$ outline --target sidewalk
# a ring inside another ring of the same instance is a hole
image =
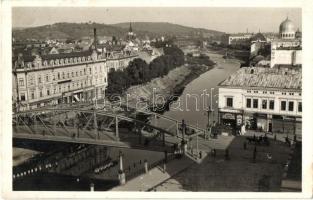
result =
[[[186,157],[184,157],[180,159],[176,159],[166,164],[166,172],[164,173],[162,167],[158,166],[152,169],[146,174],[141,175],[127,182],[127,179],[125,185],[118,186],[112,189],[111,191],[146,191],[163,182],[167,180],[178,173],[191,166],[191,165],[195,162]]]
[[[283,142],[285,142],[285,138],[288,136],[290,140],[293,140],[294,139],[294,135],[290,134],[282,133],[267,133],[267,137],[273,139],[274,139],[274,138],[276,134],[276,140]],[[260,136],[264,136],[265,134],[265,132],[261,132],[250,130],[249,130],[242,136],[250,136],[250,137],[255,135],[256,137]],[[298,141],[302,141],[302,139],[301,135],[296,135]]]

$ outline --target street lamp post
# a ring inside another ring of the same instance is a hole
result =
[[[198,143],[198,134],[196,134],[196,142],[197,154],[197,158],[199,156],[199,152]],[[198,128],[198,120],[197,122],[197,130]]]
[[[207,112],[208,118],[208,126],[207,124],[208,129],[212,130],[211,129],[212,125],[211,122],[211,113],[215,112],[214,111],[213,106],[213,92],[214,88],[211,88],[210,91],[210,104],[209,108]],[[212,117],[214,117],[214,113],[213,115]]]

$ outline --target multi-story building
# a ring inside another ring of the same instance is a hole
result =
[[[294,69],[282,68],[281,69],[273,68],[252,67],[250,68],[242,68],[219,84],[219,99],[218,103],[219,111],[219,122],[225,125],[231,126],[233,130],[241,131],[243,132],[247,129],[253,129],[271,132],[280,133],[280,132],[301,134],[302,104],[302,99],[301,95],[302,91],[302,79],[301,68]]]
[[[222,44],[227,45],[250,45],[250,39],[253,35],[254,34],[246,33],[238,33],[236,34],[226,34],[222,35],[221,42]]]
[[[107,66],[109,70],[111,69],[118,70],[122,70],[126,68],[128,66],[129,62],[136,58],[138,58],[138,52],[130,51],[126,51],[124,45],[116,44],[110,44],[106,43],[104,44],[98,44],[97,46],[97,50],[99,53],[100,51],[102,55],[106,57],[107,61]]]
[[[250,58],[252,56],[258,55],[260,49],[264,48],[266,46],[267,42],[266,38],[265,37],[262,33],[260,33],[260,32],[252,36],[250,40],[251,40],[250,54]]]
[[[16,105],[18,110],[23,110],[35,108],[51,104],[70,103],[80,101],[94,100],[96,98],[104,98],[107,84],[107,73],[106,58],[94,51],[86,51],[84,52],[76,52],[64,54],[52,54],[23,57],[21,54],[17,57],[13,59],[13,101]]]
[[[63,53],[56,52],[44,54],[35,52],[30,53],[20,52],[13,54],[13,101],[17,110],[24,110],[31,109],[51,104],[70,103],[82,101],[89,101],[105,97],[105,91],[107,84],[107,77],[109,70],[113,68],[116,70],[126,68],[129,62],[139,56],[136,53],[124,50],[124,46],[115,44],[107,45],[102,45],[97,42],[96,30],[94,28],[94,42],[88,50],[79,52]]]
[[[278,66],[301,66],[302,64],[302,44],[301,39],[300,32],[295,30],[295,27],[291,20],[290,21],[287,16],[287,19],[282,22],[279,27],[279,39],[276,39],[271,42],[271,67]]]

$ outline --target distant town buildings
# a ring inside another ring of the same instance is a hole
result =
[[[281,68],[283,69],[273,68],[268,68],[252,67],[250,68],[242,68],[222,82],[219,85],[218,111],[220,123],[230,126],[235,130],[244,133],[246,129],[258,130],[267,132],[301,134],[302,104],[302,75],[301,68],[295,69]]]

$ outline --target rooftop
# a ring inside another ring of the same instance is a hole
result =
[[[90,56],[92,53],[92,51],[82,51],[80,52],[75,52],[67,53],[53,54],[41,55],[42,59],[46,60],[57,59],[66,58],[83,57]]]
[[[268,88],[289,89],[298,89],[296,90],[302,89],[302,73],[301,68],[294,69],[282,68],[272,68],[252,67],[247,68],[241,68],[236,72],[231,75],[225,80],[219,84],[219,86],[234,87],[262,88]]]

